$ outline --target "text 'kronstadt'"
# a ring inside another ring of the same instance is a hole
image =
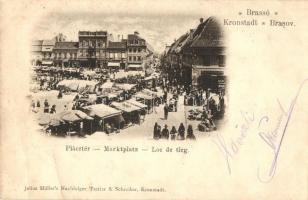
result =
[[[295,23],[292,21],[284,21],[274,20],[272,19],[267,22],[268,21],[262,21],[260,24],[259,20],[255,19],[249,20],[236,20],[224,19],[224,23],[222,23],[226,26],[257,26],[261,24],[263,26],[268,25],[274,27],[280,27],[282,28],[295,26]]]

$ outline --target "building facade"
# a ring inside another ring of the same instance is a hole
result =
[[[97,31],[93,32],[87,31],[79,31],[78,35],[79,41],[78,59],[81,67],[89,67],[93,68],[98,67],[103,67],[107,66],[106,50],[107,50],[108,35],[107,31]]]
[[[43,56],[42,65],[49,66],[53,65],[53,58],[52,56],[53,50],[55,46],[55,40],[43,40],[42,47],[42,52]]]
[[[42,46],[43,40],[35,40],[31,42],[31,63],[33,66],[37,66],[42,64],[43,57]]]
[[[140,37],[138,32],[128,35],[126,40],[118,38],[118,41],[114,41],[112,34],[108,34],[107,31],[78,31],[78,42],[57,41],[56,39],[52,40],[37,40],[32,42],[32,48],[31,46],[32,56],[31,61],[33,65],[53,65],[61,67],[84,67],[97,68],[95,67],[104,68],[117,67],[121,69],[136,69],[140,68],[144,69],[143,65],[149,57],[153,54],[153,50],[151,48],[147,48],[146,40]]]
[[[108,44],[107,51],[108,67],[114,67],[122,69],[126,69],[127,63],[127,45],[125,41],[115,42],[109,41]]]
[[[78,66],[78,42],[56,42],[54,47],[53,50],[52,56],[54,65],[60,67],[74,67]]]
[[[146,50],[147,50],[146,45],[146,40],[140,37],[138,32],[136,31],[135,30],[134,34],[128,34],[127,41],[127,68],[130,69],[135,69],[142,68],[143,60],[147,58],[144,57],[147,55]]]
[[[225,90],[225,84],[226,80],[225,71],[225,48],[223,40],[223,33],[220,25],[216,19],[211,17],[204,21],[202,17],[200,20],[200,24],[194,29],[192,29],[183,35],[172,44],[166,56],[165,60],[167,60],[166,65],[166,70],[172,79],[172,75],[176,74],[176,77],[180,77],[180,83],[186,86],[191,85],[198,88],[209,88],[214,91]]]

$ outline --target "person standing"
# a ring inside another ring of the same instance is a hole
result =
[[[50,110],[51,115],[52,114],[56,113],[56,105],[52,105],[51,109]]]
[[[85,135],[83,129],[83,122],[80,122],[80,128],[79,126],[80,130],[79,135],[81,137],[85,137]]]
[[[167,103],[166,103],[164,107],[164,118],[166,121],[168,117],[168,113],[169,107]]]
[[[47,100],[48,99],[45,99],[44,104],[44,113],[49,113],[49,104]]]
[[[167,101],[167,95],[168,97],[167,92],[167,90],[164,90],[164,96],[163,94],[164,103],[168,102]]]
[[[160,139],[161,137],[161,126],[159,124],[157,127],[157,138]]]
[[[153,137],[155,139],[159,139],[158,134],[158,126],[157,121],[154,126]]]
[[[177,131],[175,127],[176,126],[173,126],[170,132],[170,134],[171,140],[175,140]]]
[[[184,123],[181,123],[178,130],[178,139],[180,140],[184,140],[185,138],[185,128],[183,124]]]
[[[57,98],[60,99],[63,97],[62,91],[60,90],[58,94]]]
[[[169,138],[169,131],[167,127],[169,126],[165,125],[165,127],[162,131],[162,138],[168,140]]]
[[[194,133],[193,135],[193,130],[192,125],[188,125],[187,133],[187,137],[186,138],[191,140],[195,140],[196,139]]]

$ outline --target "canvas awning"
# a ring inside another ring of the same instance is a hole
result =
[[[116,62],[108,62],[108,67],[120,67],[120,63]]]
[[[64,121],[71,122],[79,121],[84,120],[93,120],[93,118],[89,116],[85,113],[79,110],[67,110],[69,111],[64,111],[58,114],[57,114],[60,119]]]
[[[147,106],[147,105],[144,104],[135,100],[131,99],[130,99],[126,101],[128,103],[139,107],[143,109],[148,107]]]
[[[128,68],[142,68],[141,64],[130,64],[129,63]]]
[[[147,95],[157,97],[158,95],[158,93],[150,90],[149,89],[145,89],[141,91],[143,93]]]
[[[126,102],[120,102],[122,103],[117,102],[113,102],[112,101],[111,106],[124,112],[131,112],[141,110],[141,108],[137,106],[130,104]]]
[[[71,80],[63,80],[58,83],[58,87],[64,87],[69,89],[73,91],[81,91],[85,92],[86,91],[93,92],[97,83],[96,81],[80,80],[75,79]]]
[[[85,113],[92,117],[96,117],[94,116],[101,118],[109,118],[114,116],[121,115],[122,113],[122,112],[109,106],[102,104],[94,104],[96,105],[92,105],[84,107],[82,109]]]
[[[150,77],[146,77],[143,79],[147,81],[152,80],[156,78],[153,76],[148,76]]]
[[[100,86],[100,88],[105,89],[109,89],[113,87],[114,83],[115,82],[108,81],[104,83]]]
[[[133,89],[136,85],[137,84],[117,84],[116,87],[117,87],[124,90],[129,90]]]
[[[53,61],[42,61],[42,65],[52,65],[53,63]]]
[[[140,93],[135,94],[134,96],[138,98],[149,100],[151,100],[155,98],[144,93],[138,92]]]

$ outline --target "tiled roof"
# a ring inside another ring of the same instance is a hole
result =
[[[78,49],[78,42],[56,42],[55,45],[54,49]]]
[[[126,47],[126,42],[113,42],[109,41],[108,46],[109,49],[125,49]]]
[[[132,40],[136,39],[146,41],[138,35],[134,34],[128,34],[128,40]]]
[[[200,24],[194,33],[193,41],[192,42],[190,46],[193,47],[222,47],[224,46],[223,42],[223,38],[222,31],[220,25],[216,19],[212,17],[209,17],[204,23]]]
[[[169,53],[175,53],[177,48],[179,48],[179,45],[181,45],[181,42],[185,40],[187,38],[188,34],[187,33],[183,35],[178,39],[174,42],[170,48]]]

